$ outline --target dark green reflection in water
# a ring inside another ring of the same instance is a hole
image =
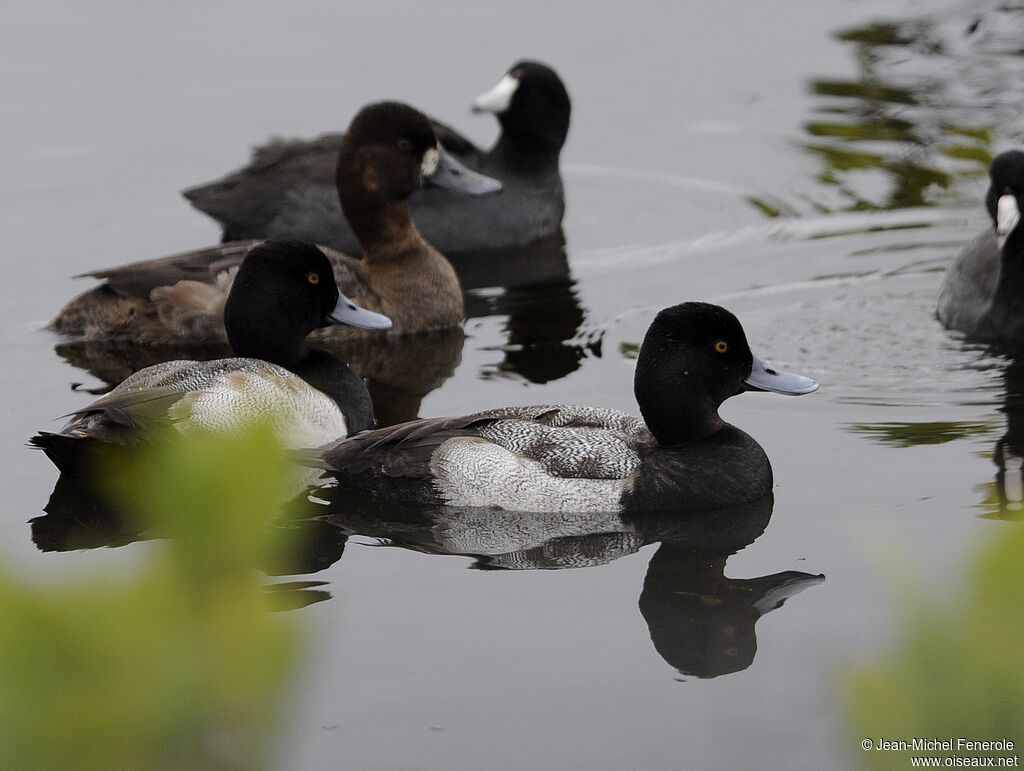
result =
[[[1003,411],[1006,418],[1006,430],[993,447],[991,457],[996,469],[993,481],[980,486],[983,497],[981,505],[984,514],[987,518],[1024,521],[1024,359],[1019,355],[1010,361],[1004,373],[1005,385]]]
[[[1022,10],[991,4],[964,11],[934,11],[914,19],[868,24],[836,33],[836,39],[850,48],[859,74],[852,80],[821,78],[810,80],[808,88],[818,101],[814,116],[803,126],[808,136],[800,145],[823,164],[815,180],[830,189],[837,197],[825,195],[811,204],[820,212],[883,210],[971,201],[978,186],[972,182],[985,174],[999,143],[1019,138],[1021,118],[1018,82],[1023,69],[1019,48],[1024,22]],[[767,216],[775,215],[761,200],[754,202]]]
[[[981,423],[934,421],[936,422],[885,422],[869,424],[865,423],[850,424],[849,429],[854,433],[865,435],[884,445],[899,447],[909,447],[923,445],[935,445],[969,437],[989,434],[995,432],[993,426]]]
[[[1017,358],[1008,358],[1003,374],[1004,387],[999,412],[1003,414],[989,422],[961,422],[945,421],[923,422],[889,422],[848,424],[848,430],[868,437],[880,444],[903,448],[922,445],[935,445],[971,437],[998,437],[992,444],[976,454],[992,461],[995,471],[992,480],[973,487],[981,497],[979,507],[984,517],[994,519],[1024,521],[1024,359],[1018,351]]]
[[[1024,521],[1024,502],[1019,498],[1008,497],[1005,485],[1005,474],[1001,471],[993,481],[979,486],[979,493],[983,496],[980,506],[982,510],[982,517],[986,519],[1010,521]],[[1016,472],[1019,478],[1021,468],[1017,467]],[[1019,493],[1019,480],[1016,489]]]
[[[640,345],[639,343],[631,342],[621,342],[619,346],[619,351],[623,358],[634,360],[638,357]]]

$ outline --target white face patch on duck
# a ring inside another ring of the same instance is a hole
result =
[[[1019,223],[1021,215],[1015,196],[1008,194],[1004,194],[998,199],[996,222],[996,235],[999,248],[1002,249],[1010,235]]]
[[[421,173],[424,178],[428,178],[435,173],[440,163],[441,157],[440,151],[436,148],[430,148],[424,153],[421,165]]]
[[[497,114],[503,113],[509,108],[512,98],[520,83],[519,79],[507,73],[492,89],[478,96],[473,102],[472,107],[475,112],[491,112]]]

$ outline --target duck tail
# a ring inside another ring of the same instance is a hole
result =
[[[300,449],[290,450],[288,455],[292,462],[305,467],[325,471],[333,471],[332,466],[327,462],[323,456],[323,449],[309,448],[305,449]]]
[[[35,448],[41,449],[62,474],[77,475],[88,465],[86,459],[92,456],[88,449],[95,444],[86,437],[60,433],[44,432],[39,432],[28,441],[28,445]]]

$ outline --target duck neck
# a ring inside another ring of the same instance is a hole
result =
[[[649,429],[659,444],[665,446],[684,445],[707,438],[721,429],[725,424],[718,413],[719,401],[701,394],[700,383],[695,383],[693,388],[686,387],[687,373],[681,372],[670,378],[659,372],[657,367],[650,367],[642,354],[639,359],[634,382],[635,396],[642,415]]]
[[[374,427],[374,407],[365,382],[345,362],[329,353],[318,350],[310,350],[308,355],[289,369],[314,388],[325,394],[335,402],[344,416],[349,435]]]
[[[382,259],[427,245],[414,223],[407,200],[390,201],[368,200],[347,200],[343,197],[341,203],[343,212],[362,248],[363,256],[369,260]]]
[[[695,589],[714,589],[720,587],[724,580],[724,573],[727,561],[731,553],[725,550],[720,551],[713,549],[703,550],[687,542],[663,541],[651,559],[644,584],[644,591],[653,591],[663,594],[672,594],[683,588],[681,595],[692,595]]]
[[[536,174],[548,173],[557,174],[561,147],[564,142],[564,136],[560,137],[555,133],[522,133],[510,130],[506,127],[493,147],[487,154],[488,160],[499,167],[514,172]]]
[[[659,444],[665,446],[675,446],[684,445],[707,438],[721,429],[725,424],[717,412],[717,406],[704,400],[688,398],[685,409],[677,404],[640,404],[640,411],[649,429]]]
[[[392,317],[395,323],[392,332],[423,331],[449,328],[461,322],[464,316],[464,302],[460,283],[452,265],[445,257],[427,243],[413,223],[407,203],[402,201],[379,204],[351,202],[343,205],[344,212],[362,246],[363,258],[361,269],[378,300],[377,310]],[[411,329],[406,319],[414,320]]]
[[[1012,309],[1024,312],[1024,224],[1014,230],[1008,237],[1001,250],[1000,272],[999,281],[993,299],[993,306],[1002,309]]]
[[[229,296],[225,309],[225,324],[228,340],[236,356],[259,359],[290,368],[305,359],[311,352],[305,342],[305,333],[298,328],[309,325],[295,316],[295,309],[272,294],[260,292],[246,308],[233,296]]]

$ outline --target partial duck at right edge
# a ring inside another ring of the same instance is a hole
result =
[[[982,233],[960,252],[946,272],[938,300],[937,317],[947,328],[959,330],[974,339],[1018,345],[1024,343],[1024,229],[1019,227],[1024,199],[1024,151],[1015,150],[1002,153],[995,158],[990,169],[990,186],[985,199],[986,207],[994,227]]]

